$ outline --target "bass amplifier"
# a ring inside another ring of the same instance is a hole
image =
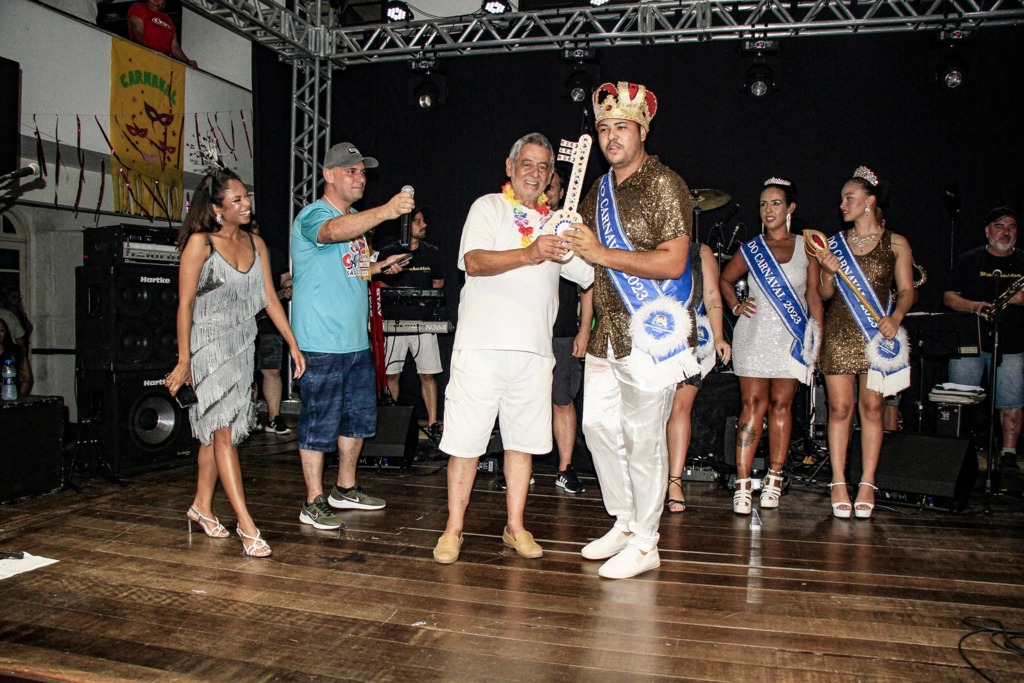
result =
[[[85,230],[83,239],[84,245],[83,260],[85,265],[109,266],[113,265],[138,264],[177,266],[179,262],[179,253],[176,247],[178,232],[172,229],[128,225],[90,228]]]

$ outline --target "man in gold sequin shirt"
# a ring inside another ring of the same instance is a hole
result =
[[[602,85],[593,95],[599,145],[612,170],[620,221],[634,250],[606,248],[589,226],[579,226],[567,239],[572,249],[595,265],[594,303],[597,326],[590,339],[585,369],[583,430],[593,457],[607,511],[617,519],[607,534],[585,546],[581,554],[588,559],[607,559],[598,572],[605,578],[627,578],[658,567],[658,530],[667,484],[667,451],[664,433],[677,380],[666,374],[659,380],[637,372],[636,357],[631,367],[630,314],[610,278],[608,269],[651,280],[677,279],[684,273],[690,244],[692,207],[689,189],[682,178],[647,153],[644,145],[657,105],[656,97],[643,86],[623,82]],[[597,184],[580,205],[580,214],[586,224],[597,227]],[[691,318],[688,341],[692,349],[696,336]]]

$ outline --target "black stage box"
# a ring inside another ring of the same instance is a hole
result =
[[[902,432],[884,432],[875,484],[880,490],[876,495],[877,502],[929,507],[959,512],[965,508],[978,476],[978,459],[971,439],[931,436]],[[853,434],[848,461],[850,475],[847,480],[853,488],[861,479],[861,433],[858,428]]]
[[[413,406],[378,406],[377,432],[374,438],[364,440],[363,449],[358,462],[359,467],[382,469],[408,469],[411,465],[415,455],[418,437],[418,431]]]
[[[0,503],[51,492],[60,488],[62,481],[62,464],[64,421],[64,406],[62,397],[40,396],[31,396],[12,401],[0,401]]]

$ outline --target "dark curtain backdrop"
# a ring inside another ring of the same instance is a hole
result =
[[[917,261],[929,271],[930,280],[921,292],[920,308],[937,308],[949,264],[951,219],[943,204],[943,188],[956,184],[963,210],[952,227],[955,254],[982,243],[981,217],[997,203],[1021,206],[1024,129],[1019,123],[1023,101],[1017,69],[1024,65],[1024,30],[981,30],[974,45],[974,78],[959,92],[947,92],[928,82],[928,50],[932,35],[916,34],[807,38],[783,41],[780,90],[758,102],[741,92],[742,63],[732,42],[600,49],[600,80],[633,80],[650,86],[660,104],[647,147],[694,187],[729,191],[739,211],[727,222],[730,206],[702,214],[699,238],[713,242],[717,223],[728,238],[737,220],[745,224],[748,238],[758,229],[757,199],[763,179],[774,174],[794,179],[799,187],[798,217],[829,234],[839,228],[839,190],[857,165],[866,164],[892,183],[894,193],[886,224],[909,238]],[[381,162],[359,207],[378,205],[409,183],[415,187],[417,200],[431,208],[427,239],[441,247],[447,258],[448,301],[457,301],[459,278],[456,261],[460,232],[469,206],[477,196],[501,189],[507,152],[517,137],[537,129],[553,139],[579,137],[582,111],[562,96],[566,69],[555,51],[446,59],[447,103],[428,113],[413,107],[409,90],[411,75],[407,63],[355,66],[334,74],[332,142],[350,141]],[[254,89],[258,202],[264,224],[271,213],[274,227],[286,222],[291,70],[261,48],[254,51]],[[586,185],[607,168],[595,144]],[[378,247],[395,236],[394,225],[379,228]]]

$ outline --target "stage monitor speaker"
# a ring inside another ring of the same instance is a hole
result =
[[[33,396],[13,401],[0,401],[0,503],[43,494],[57,490],[61,486],[64,422],[64,406],[61,397]]]
[[[172,366],[167,366],[159,370],[128,372],[80,371],[78,382],[78,416],[92,418],[93,431],[115,474],[132,474],[194,462],[196,442],[193,438],[187,412],[179,407],[163,385],[164,378]]]
[[[740,407],[738,379],[733,373],[711,373],[704,378],[703,384],[692,410],[690,445],[688,449],[688,463],[702,457],[709,457],[720,460],[724,457],[734,461],[734,446],[727,446],[725,441],[728,428],[723,430],[727,417],[738,415]],[[730,432],[735,434],[735,417]]]
[[[140,265],[116,265],[112,266],[81,266],[76,269],[76,349],[78,366],[86,371],[101,370],[113,372],[172,369],[177,361],[176,318],[178,299],[178,269],[162,266]]]
[[[409,469],[414,459],[418,437],[418,431],[412,406],[378,406],[378,414],[376,434],[374,438],[364,440],[362,453],[357,466],[378,469]]]
[[[978,476],[978,460],[971,439],[932,436],[903,432],[885,432],[874,484],[880,489],[876,496],[878,502],[931,507],[959,513],[965,508]],[[853,434],[849,458],[849,482],[856,484],[861,478],[861,433],[858,428]]]
[[[728,468],[736,469],[735,445],[738,417],[730,416],[725,419],[724,440],[725,451],[722,461]],[[764,472],[767,468],[766,452],[767,442],[766,430],[763,430],[751,467],[752,472]]]

